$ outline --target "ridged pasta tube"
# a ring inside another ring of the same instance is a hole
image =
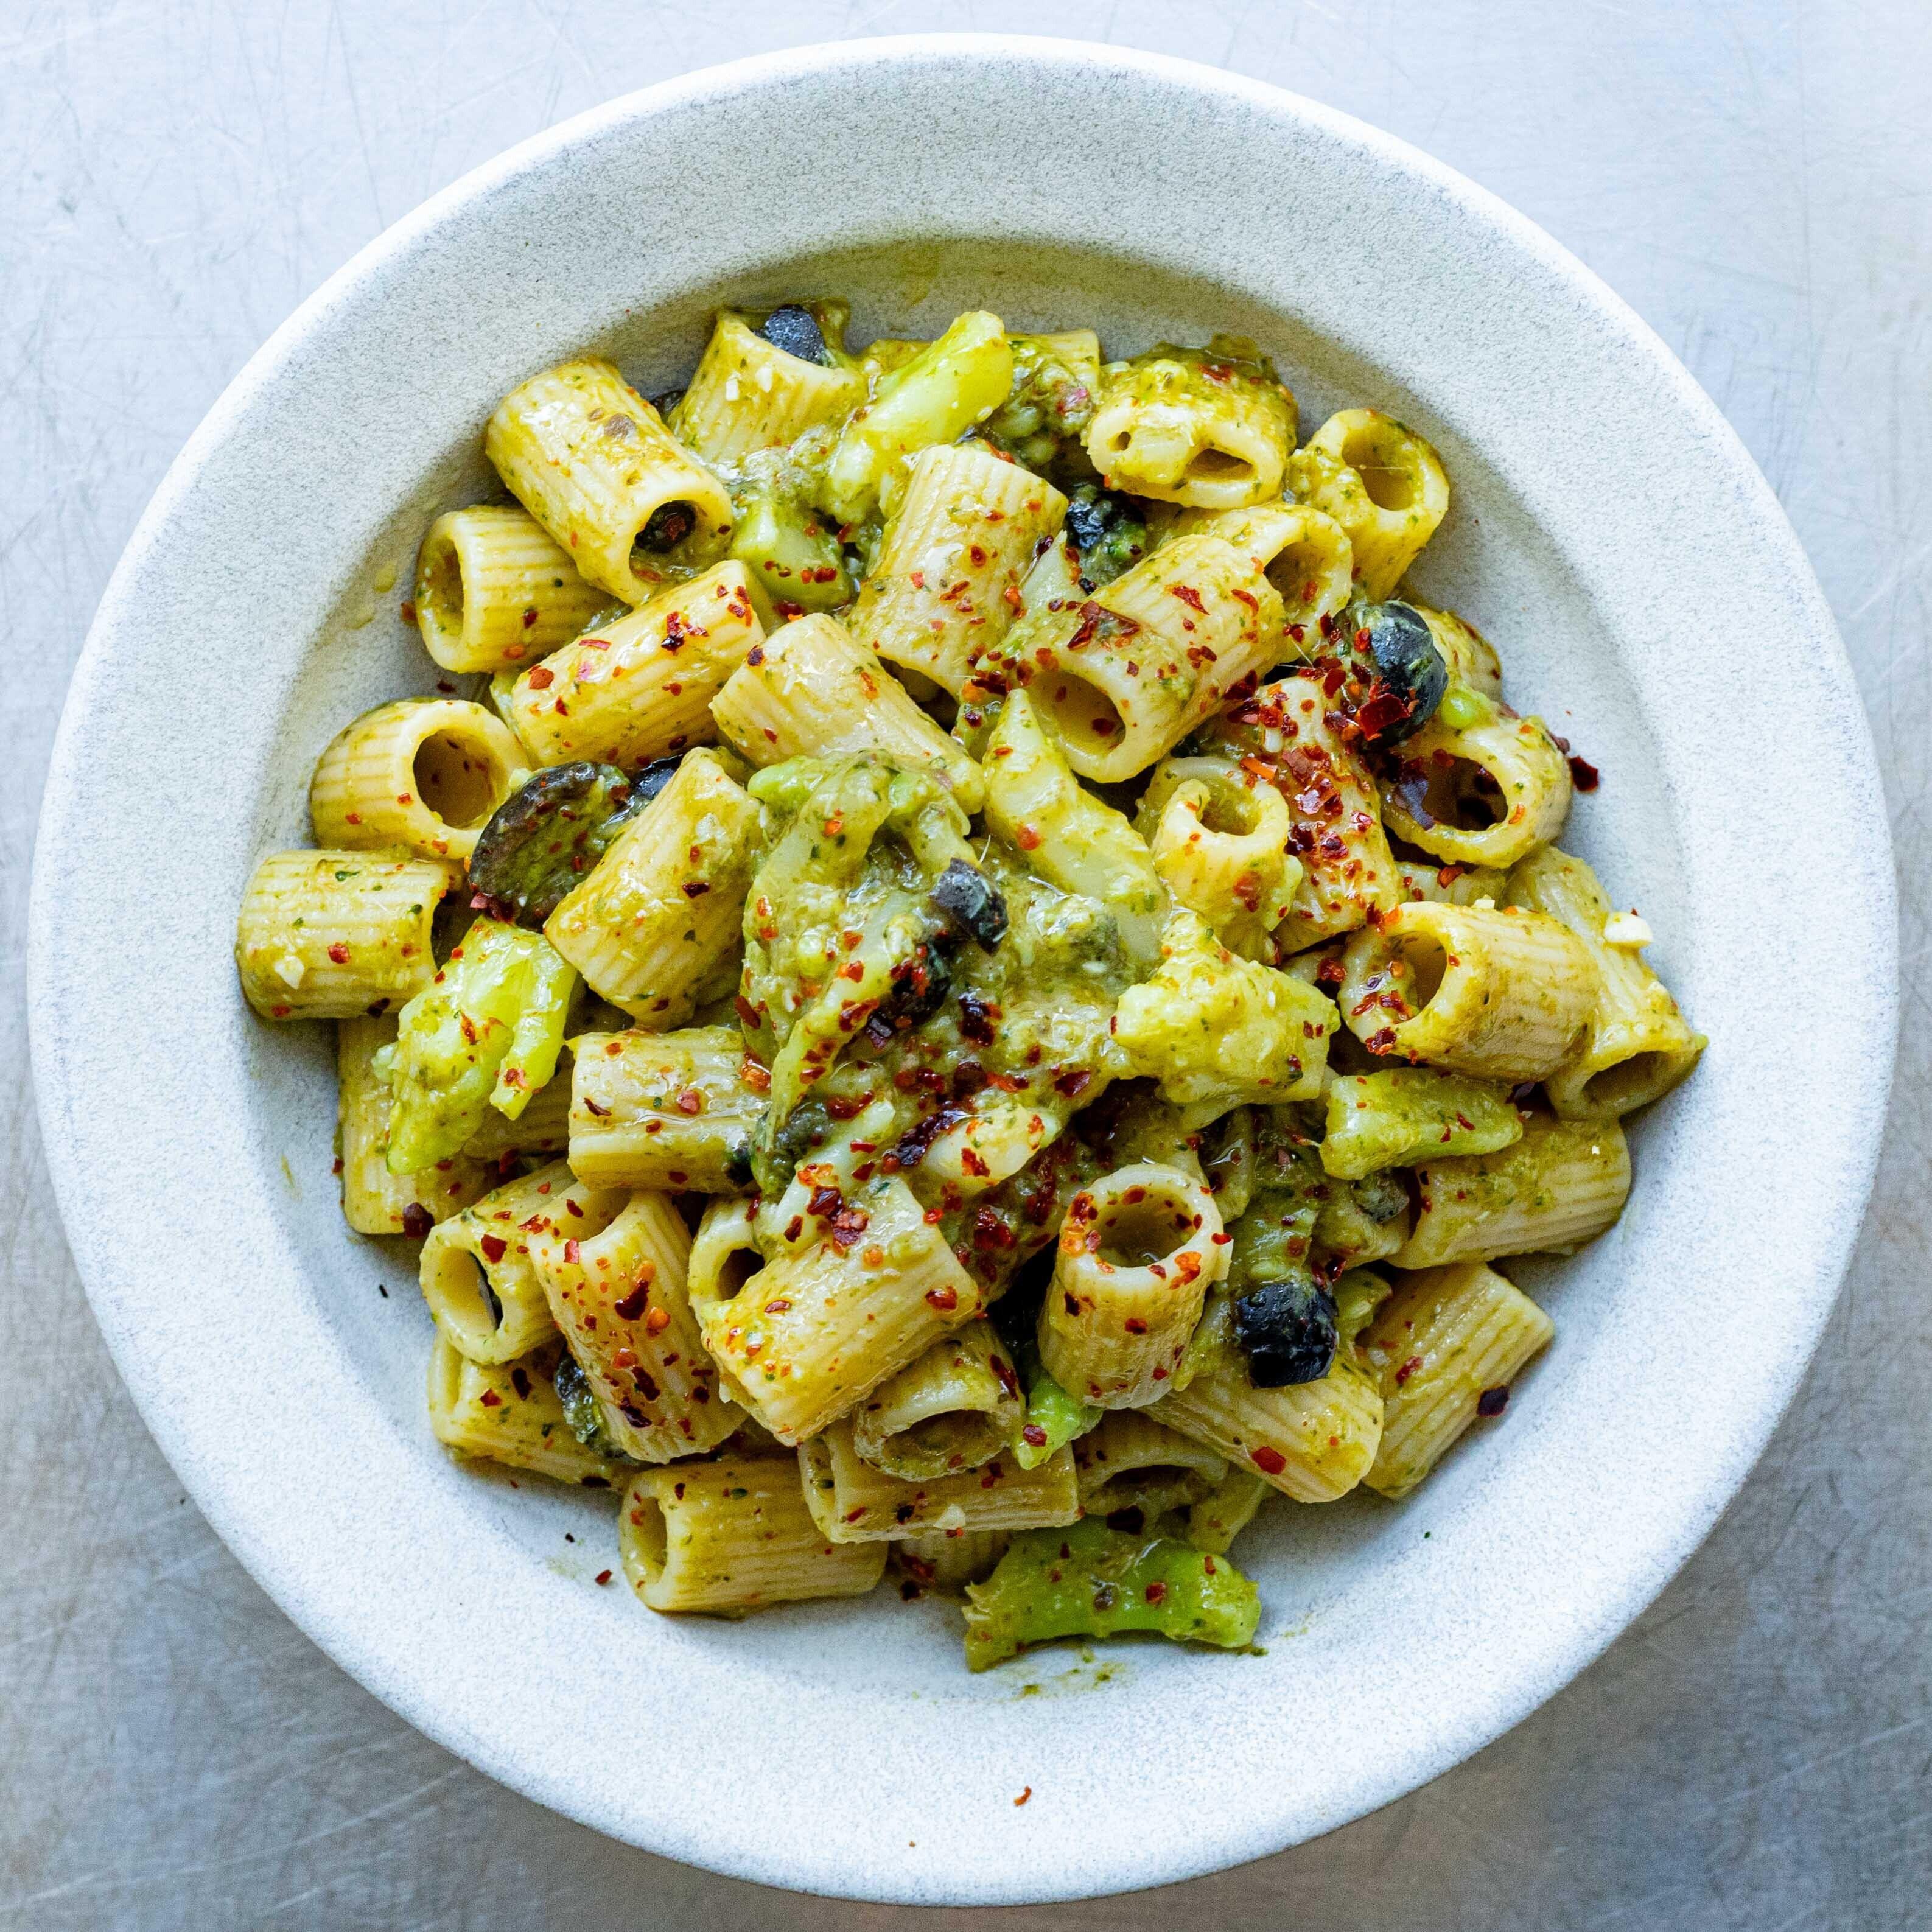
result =
[[[728,958],[738,940],[744,898],[760,835],[760,810],[717,755],[702,749],[689,753],[665,789],[627,824],[595,868],[558,905],[544,925],[544,936],[595,991],[650,1028],[668,1030],[691,1016],[705,979]]]
[[[1288,806],[1292,822],[1287,848],[1304,868],[1292,907],[1275,934],[1280,951],[1289,954],[1359,927],[1396,904],[1401,896],[1397,872],[1381,820],[1378,794],[1364,764],[1330,721],[1322,683],[1314,674],[1294,674],[1266,685],[1215,727],[1214,740],[1251,776],[1275,786]]]
[[[963,746],[922,711],[875,654],[832,617],[813,614],[783,626],[753,650],[713,699],[710,709],[720,731],[752,764],[763,767],[802,756],[829,758],[872,751],[898,763],[929,770],[970,814],[984,805],[983,775]]]
[[[1480,632],[1454,612],[1434,609],[1418,604],[1412,606],[1424,620],[1451,678],[1498,706],[1502,702],[1502,687],[1500,660],[1496,649]]]
[[[380,1014],[400,1006],[428,983],[435,970],[431,926],[437,906],[458,875],[443,862],[349,849],[272,853],[260,861],[244,892],[237,922],[236,958],[243,992],[253,1010],[265,1019],[346,1018]]]
[[[1124,1509],[1138,1508],[1148,1522],[1169,1510],[1186,1509],[1211,1494],[1226,1479],[1229,1467],[1225,1458],[1210,1447],[1167,1427],[1142,1410],[1120,1409],[1107,1412],[1096,1427],[1072,1444],[1080,1502],[1084,1514],[1106,1517]]]
[[[1323,636],[1323,620],[1332,620],[1348,602],[1353,590],[1353,556],[1348,536],[1331,517],[1312,506],[1278,500],[1240,510],[1185,510],[1171,529],[1169,541],[1192,534],[1211,535],[1226,542],[1267,577],[1282,598],[1284,629],[1276,658],[1298,658],[1312,662]]]
[[[1183,349],[1162,344],[1139,358],[1107,364],[1084,443],[1089,458],[1110,488],[1186,506],[1226,510],[1263,502],[1279,494],[1296,425],[1294,398],[1258,358],[1252,344],[1218,337],[1206,350]]]
[[[362,716],[335,736],[317,762],[310,788],[310,815],[316,838],[322,845],[364,850],[402,847],[423,858],[466,861],[484,824],[528,772],[526,756],[516,736],[492,712],[479,705],[459,699],[412,699],[386,704]]]
[[[546,766],[588,759],[632,768],[714,738],[711,700],[764,636],[770,608],[741,562],[728,561],[558,650],[519,677],[509,699],[509,718],[518,736]]]
[[[439,1333],[431,1344],[426,1399],[431,1430],[439,1442],[460,1454],[533,1472],[560,1482],[593,1488],[610,1488],[625,1481],[630,1466],[580,1442],[571,1428],[551,1378],[560,1353],[556,1342],[514,1360],[488,1364],[471,1360]]]
[[[982,446],[953,446],[926,449],[914,461],[905,491],[848,620],[854,636],[880,657],[918,671],[958,697],[970,677],[974,660],[1004,638],[1019,605],[1018,587],[1042,545],[1058,533],[1065,518],[1067,500],[1051,484]]]
[[[1065,1448],[1032,1469],[1024,1468],[1010,1455],[1001,1454],[973,1470],[910,1481],[888,1474],[866,1462],[854,1448],[850,1421],[839,1421],[801,1446],[798,1460],[808,1505],[824,1534],[840,1544],[878,1543],[925,1531],[1006,1532],[1072,1523],[1081,1514],[1072,1454]]]
[[[733,1616],[782,1602],[865,1594],[877,1585],[885,1569],[886,1546],[835,1544],[823,1534],[806,1504],[795,1456],[743,1457],[650,1471],[634,1479],[625,1496],[619,1519],[620,1557],[628,1580],[646,1606],[663,1612],[708,1612]]]
[[[531,1236],[544,1229],[574,1180],[567,1166],[558,1162],[500,1187],[432,1230],[421,1251],[419,1266],[422,1292],[440,1330],[470,1359],[488,1364],[508,1363],[548,1340],[556,1331],[540,1279],[530,1257]]]
[[[864,399],[865,380],[856,365],[840,362],[826,367],[790,353],[762,336],[745,315],[726,309],[718,313],[706,349],[683,395],[670,413],[668,425],[673,434],[712,465],[730,466],[758,450],[789,445],[810,428],[841,420]]]
[[[454,1155],[408,1174],[394,1174],[386,1162],[394,1100],[390,1083],[375,1070],[375,1055],[397,1038],[395,1017],[344,1018],[338,1023],[338,1121],[344,1220],[353,1231],[365,1234],[423,1236],[431,1224],[448,1218],[488,1191],[490,1170],[467,1154]]]
[[[1427,901],[1403,904],[1349,942],[1336,1000],[1351,1030],[1375,1052],[1393,1054],[1504,1083],[1540,1081],[1560,1066],[1573,1048],[1598,997],[1597,970],[1584,946],[1556,920],[1517,908],[1462,907]]]
[[[1135,1072],[1160,1080],[1162,1096],[1183,1110],[1212,1108],[1196,1122],[1246,1102],[1277,1103],[1316,1096],[1321,1091],[1335,1012],[1328,998],[1298,977],[1239,958],[1220,944],[1196,914],[1180,910],[1170,918],[1163,931],[1161,965],[1150,979],[1126,990],[1118,1003],[1114,1039]]]
[[[610,593],[583,580],[570,556],[521,508],[480,506],[446,513],[433,521],[419,548],[412,592],[416,620],[425,647],[440,667],[456,674],[482,673],[536,661],[574,637],[610,602]]]
[[[1631,1171],[1626,1138],[1617,1122],[1572,1123],[1537,1116],[1528,1123],[1521,1139],[1504,1150],[1485,1156],[1426,1162],[1416,1166],[1419,1204],[1408,1237],[1392,1258],[1398,1268],[1415,1269],[1534,1251],[1568,1254],[1614,1224],[1629,1193]]]
[[[1561,922],[1588,952],[1598,969],[1597,994],[1581,1042],[1568,1060],[1546,1079],[1550,1103],[1560,1117],[1585,1120],[1615,1118],[1659,1098],[1684,1078],[1695,1065],[1706,1042],[1686,1024],[1674,998],[1642,958],[1640,944],[1618,943],[1611,937],[1616,915],[1594,872],[1586,863],[1551,847],[1520,862],[1510,873],[1507,890],[1510,902],[1534,909]]]
[[[1382,1429],[1382,1402],[1374,1379],[1342,1349],[1328,1375],[1316,1382],[1257,1389],[1250,1379],[1244,1358],[1229,1349],[1219,1363],[1166,1397],[1151,1412],[1155,1420],[1211,1447],[1238,1467],[1255,1470],[1271,1486],[1301,1502],[1333,1502],[1360,1484],[1372,1464]]]
[[[1325,1131],[1320,1151],[1323,1167],[1330,1176],[1351,1180],[1420,1160],[1492,1153],[1514,1144],[1522,1133],[1522,1118],[1500,1086],[1431,1069],[1414,1066],[1334,1078],[1327,1094]]]
[[[721,556],[729,542],[734,516],[728,494],[716,476],[674,440],[656,412],[607,360],[584,357],[533,376],[502,400],[486,429],[484,452],[506,486],[575,563],[581,576],[630,604],[644,604],[677,572],[702,568]]]
[[[980,1319],[932,1346],[916,1360],[884,1383],[854,1409],[850,1418],[854,1451],[877,1469],[903,1480],[919,1480],[976,1469],[1011,1447],[1023,1419],[1024,1405],[1016,1370],[991,1322]]]
[[[578,1040],[569,1124],[569,1160],[578,1178],[601,1186],[731,1192],[751,1186],[751,1135],[764,1105],[764,1093],[746,1082],[743,1036],[735,1026],[655,1033],[640,1030],[581,1035]]]
[[[1273,962],[1272,932],[1291,910],[1304,874],[1301,862],[1286,849],[1293,828],[1287,803],[1279,790],[1225,758],[1167,758],[1156,770],[1140,803],[1136,826],[1148,842],[1156,871],[1178,902],[1199,915],[1231,948],[1251,958]]]
[[[1326,512],[1342,527],[1352,545],[1356,578],[1366,599],[1378,602],[1390,596],[1446,515],[1450,499],[1449,482],[1438,455],[1426,441],[1394,418],[1370,409],[1341,411],[1323,424],[1290,468],[1293,493]]]
[[[991,1573],[1009,1546],[1011,1532],[1003,1531],[928,1531],[915,1536],[894,1539],[890,1546],[893,1564],[915,1586],[949,1594],[958,1594],[967,1584],[982,1580]]]
[[[1377,1375],[1384,1403],[1384,1428],[1375,1463],[1365,1479],[1367,1486],[1391,1499],[1405,1496],[1416,1486],[1478,1417],[1502,1414],[1512,1382],[1553,1336],[1553,1324],[1546,1313],[1508,1280],[1478,1261],[1420,1271],[1404,1279],[1360,1340],[1363,1354]]]
[[[1128,952],[1144,964],[1159,957],[1161,927],[1170,902],[1146,845],[1125,817],[1081,787],[1056,743],[1042,728],[1028,694],[1018,690],[1006,698],[985,751],[988,826],[1053,884],[1097,899],[1112,913]]]
[[[1404,744],[1395,778],[1384,788],[1382,812],[1390,830],[1406,842],[1444,860],[1474,866],[1506,868],[1561,833],[1571,802],[1573,784],[1567,760],[1540,718],[1512,716],[1472,692],[1463,693],[1473,722],[1457,726],[1438,713]]]
[[[1062,1227],[1054,1276],[1042,1304],[1036,1337],[1043,1366],[1064,1390],[1087,1402],[1106,1408],[1144,1408],[1160,1399],[1199,1316],[1204,1292],[1226,1272],[1226,1250],[1219,1210],[1204,1184],[1174,1170],[1147,1162],[1117,1170],[1081,1191],[1069,1204]]]
[[[1250,694],[1278,656],[1284,622],[1279,592],[1246,557],[1217,537],[1198,534],[1165,544],[1082,604],[1031,620],[1010,634],[997,660],[985,660],[980,676],[994,668],[1007,682],[1023,684],[1077,774],[1099,783],[1123,782],[1148,767],[1215,711]]]
[[[610,1438],[632,1458],[655,1464],[710,1450],[734,1432],[737,1414],[715,1393],[716,1372],[706,1354],[686,1293],[691,1236],[668,1196],[644,1191],[628,1196],[579,1182],[565,1190],[549,1210],[548,1225],[532,1232],[529,1251],[554,1320],[591,1385]]]
[[[746,1278],[736,1269],[722,1270],[710,1280],[693,1276],[693,1298],[707,1351],[743,1391],[761,1421],[788,1445],[805,1440],[853,1408],[875,1388],[980,1312],[984,1297],[902,1180],[873,1181],[813,1223],[824,1232],[814,1244],[782,1257]]]

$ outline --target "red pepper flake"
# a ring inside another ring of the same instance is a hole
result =
[[[598,1574],[595,1580],[599,1586],[608,1585],[611,1580],[613,1572],[608,1568]]]
[[[1164,1601],[1168,1594],[1168,1586],[1163,1582],[1156,1580],[1147,1584],[1144,1592],[1144,1600],[1150,1604],[1158,1605]]]
[[[427,1238],[434,1226],[433,1217],[421,1203],[412,1202],[407,1204],[402,1210],[401,1219],[403,1232],[410,1238],[419,1240]]]
[[[1423,1358],[1418,1355],[1412,1355],[1403,1362],[1396,1370],[1395,1379],[1397,1387],[1403,1386],[1413,1374],[1424,1366]]]
[[[1049,1440],[1046,1432],[1037,1424],[1028,1424],[1022,1430],[1022,1438],[1030,1446],[1036,1448],[1044,1448]]]
[[[667,1309],[660,1306],[651,1308],[646,1316],[644,1324],[647,1333],[654,1335],[660,1334],[670,1324],[670,1316]],[[698,1393],[701,1399],[704,1392],[700,1390]]]
[[[1585,759],[1573,755],[1567,760],[1575,789],[1586,793],[1592,792],[1598,788],[1600,781],[1599,769]]]
[[[1286,1460],[1280,1450],[1266,1445],[1252,1451],[1251,1460],[1257,1468],[1268,1475],[1279,1475],[1285,1470]]]
[[[776,1298],[765,1304],[763,1312],[769,1315],[781,1314],[789,1311],[792,1306],[790,1300],[783,1298]]]
[[[1492,1418],[1503,1414],[1509,1400],[1510,1390],[1507,1385],[1496,1385],[1484,1390],[1480,1394],[1477,1407],[1478,1416],[1486,1418]]]
[[[625,1322],[635,1322],[644,1311],[648,1296],[649,1282],[640,1282],[634,1287],[631,1292],[614,1304],[614,1312]]]
[[[1030,1784],[1024,1788],[1022,1793],[1012,1801],[1016,1808],[1023,1806],[1028,1803],[1032,1794],[1033,1788]]]
[[[700,1114],[705,1109],[705,1096],[701,1090],[694,1087],[689,1087],[680,1092],[676,1098],[675,1104],[678,1111],[688,1116]]]
[[[500,1238],[490,1234],[482,1237],[479,1244],[487,1261],[494,1265],[501,1262],[507,1250],[507,1244]]]
[[[928,1291],[923,1298],[937,1312],[948,1312],[956,1310],[958,1305],[957,1291],[950,1286]]]
[[[482,1406],[489,1408],[501,1406],[502,1399],[499,1393],[494,1389],[486,1390],[481,1398]]]
[[[554,681],[554,673],[545,666],[540,665],[532,669],[528,674],[528,682],[531,688],[539,690],[548,688]]]
[[[564,1248],[564,1256],[567,1264],[572,1265],[580,1265],[580,1244],[575,1238],[566,1239]]]

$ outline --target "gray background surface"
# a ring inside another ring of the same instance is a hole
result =
[[[117,553],[178,447],[251,351],[328,273],[420,200],[517,140],[613,94],[737,55],[844,35],[943,28],[1063,33],[1190,56],[1299,89],[1410,139],[1511,201],[1593,266],[1649,320],[1726,410],[1783,500],[1816,566],[1852,652],[1885,770],[1904,899],[1904,1048],[1878,1193],[1844,1295],[1800,1399],[1716,1535],[1603,1660],[1516,1732],[1426,1789],[1322,1841],[1220,1877],[1103,1904],[984,1915],[1014,1928],[1892,1928],[1932,1924],[1932,1487],[1928,1454],[1927,965],[1932,411],[1932,14],[1920,0],[1306,0],[1303,2],[766,0],[3,0],[0,22],[0,1099],[8,1151],[0,1169],[0,1924],[62,1928],[898,1928],[920,1915],[805,1900],[707,1876],[606,1841],[502,1790],[416,1734],[345,1678],[280,1616],[213,1538],[147,1437],[92,1327],[51,1206],[26,1072],[21,962],[32,831],[67,674]],[[1720,608],[1685,613],[1684,648],[1725,652],[1750,678],[1766,640],[1735,634]],[[748,1767],[746,1828],[764,1803],[818,1802],[808,1774]],[[1803,720],[1766,758],[1803,758]],[[1806,880],[1790,879],[1790,915],[1806,916]]]

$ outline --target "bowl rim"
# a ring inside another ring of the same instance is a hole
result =
[[[645,1844],[621,1822],[532,1775],[412,1688],[385,1648],[344,1626],[331,1599],[290,1571],[280,1535],[242,1498],[218,1488],[142,1373],[131,1309],[119,1293],[97,1230],[84,1217],[91,1196],[73,1125],[47,1098],[56,1068],[53,989],[64,976],[55,913],[71,814],[62,807],[80,788],[88,695],[128,616],[130,587],[204,466],[316,331],[358,286],[512,178],[601,134],[686,104],[751,94],[814,74],[936,57],[1013,59],[1156,79],[1177,89],[1216,94],[1314,130],[1430,187],[1472,219],[1536,260],[1643,357],[1731,470],[1759,532],[1779,553],[1827,658],[1815,668],[1856,722],[1844,748],[1851,777],[1880,797],[1875,756],[1852,670],[1822,592],[1775,496],[1718,409],[1646,322],[1570,253],[1501,199],[1400,139],[1304,95],[1190,61],[1066,38],[998,34],[921,34],[810,44],[704,69],[615,98],[520,142],[443,188],[359,250],[291,314],[230,382],[166,471],[112,573],[74,670],[50,760],[34,854],[27,952],[30,1044],[44,1144],[64,1223],[95,1318],[143,1420],[211,1524],[282,1611],[352,1676],[438,1742],[513,1788],[616,1836]],[[1862,1129],[1850,1150],[1811,1299],[1792,1328],[1775,1388],[1744,1426],[1672,1537],[1624,1564],[1614,1600],[1594,1604],[1591,1627],[1556,1666],[1514,1682],[1415,1748],[1383,1790],[1283,1835],[1271,1812],[1251,1811],[1244,1829],[1203,1840],[1197,1852],[1165,1844],[1146,1866],[1108,1891],[1176,1882],[1264,1855],[1350,1820],[1440,1774],[1520,1721],[1588,1666],[1652,1601],[1699,1546],[1744,1481],[1796,1391],[1843,1280],[1875,1174],[1892,1073],[1898,1021],[1896,896],[1889,830],[1882,814],[1858,829],[1872,909]],[[835,1860],[788,1879],[725,1834],[691,1828],[646,1847],[729,1875],[853,1898],[932,1904],[1015,1904],[1093,1895],[1092,1885],[1060,1886],[1048,1872],[950,1874],[919,1886],[839,1869]]]

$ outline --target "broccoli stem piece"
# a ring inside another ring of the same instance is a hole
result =
[[[403,1007],[386,1070],[394,1096],[387,1165],[394,1174],[412,1173],[458,1153],[481,1125],[494,1097],[500,1111],[514,1118],[554,1072],[577,975],[541,935],[494,919],[476,920],[433,982]]]
[[[1255,1585],[1226,1558],[1169,1539],[1115,1531],[1089,1517],[1065,1528],[1034,1530],[1018,1534],[988,1580],[966,1588],[964,1645],[968,1666],[976,1672],[1004,1661],[1027,1646],[1073,1636],[1107,1636],[1121,1631],[1150,1630],[1172,1639],[1238,1649],[1252,1642],[1259,1621],[1259,1599]]]
[[[1091,1431],[1100,1420],[1103,1412],[1069,1393],[1044,1367],[1030,1336],[1023,1350],[1016,1350],[1018,1368],[1027,1390],[1026,1412],[1015,1456],[1022,1468],[1038,1467],[1066,1444]]]

